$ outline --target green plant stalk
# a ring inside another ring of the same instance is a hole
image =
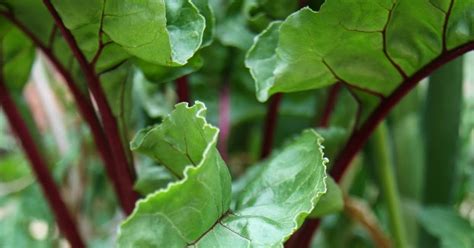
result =
[[[397,175],[397,181],[399,184],[399,190],[402,197],[415,201],[421,201],[424,171],[424,149],[419,116],[421,105],[419,99],[421,99],[419,92],[419,88],[415,88],[411,93],[406,96],[393,111],[388,122],[391,132],[391,137],[393,137],[394,147],[394,162]]]
[[[445,65],[431,75],[428,88],[426,102],[424,108],[423,119],[423,123],[425,150],[425,167],[423,191],[423,203],[426,205],[448,205],[452,203],[457,163],[457,147],[459,139],[459,129],[461,116],[462,104],[463,61],[461,57]],[[437,246],[437,240],[422,230],[419,242],[419,244],[428,247],[433,247]]]
[[[448,204],[452,202],[452,198],[454,179],[456,168],[457,154],[456,154],[459,137],[459,130],[461,115],[463,94],[462,90],[463,74],[463,59],[459,58],[442,67],[431,75],[430,79],[424,111],[423,120],[425,149],[425,157],[426,165],[424,191],[424,204]]]
[[[378,179],[384,197],[388,212],[389,224],[392,236],[395,242],[394,248],[395,247],[403,248],[408,246],[406,231],[403,216],[401,212],[401,203],[396,181],[396,176],[394,171],[390,144],[389,140],[388,129],[385,123],[383,121],[375,131],[369,143],[370,148],[372,151],[373,160],[375,164],[374,169]]]
[[[27,158],[30,162],[31,168],[35,175],[39,185],[42,189],[47,201],[51,208],[59,228],[61,232],[73,247],[81,248],[85,246],[75,220],[68,210],[67,206],[64,201],[59,190],[49,170],[47,161],[42,154],[31,133],[28,127],[10,94],[0,72],[0,108],[3,110],[13,132],[18,138]]]
[[[421,93],[420,88],[415,88],[393,110],[387,123],[389,126],[393,143],[394,167],[397,177],[398,188],[402,202],[402,208],[407,231],[407,239],[410,245],[418,244],[419,228],[416,216],[416,207],[418,203],[422,201],[422,192],[424,172],[424,145],[421,130],[420,121]]]

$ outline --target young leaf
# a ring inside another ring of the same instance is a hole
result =
[[[205,29],[203,34],[202,47],[205,47],[211,44],[213,40],[215,31],[215,19],[213,10],[210,5],[208,1],[209,0],[192,0],[192,2],[197,8],[202,16],[204,16],[205,20]]]
[[[138,202],[135,211],[124,223],[121,227],[118,242],[120,247],[152,246],[157,247],[181,247],[191,243],[202,235],[216,223],[228,210],[230,203],[231,179],[228,171],[216,148],[218,129],[207,124],[204,118],[206,109],[202,103],[198,103],[189,108],[186,104],[178,104],[175,111],[158,126],[140,132],[132,143],[132,149],[145,153],[167,168],[181,180],[171,184],[165,189],[156,192],[145,199]]]
[[[279,92],[291,92],[324,87],[339,82],[382,95],[388,95],[406,79],[442,55],[453,51],[474,41],[474,19],[471,14],[474,4],[471,0],[447,1],[418,1],[400,0],[396,1],[368,0],[344,1],[328,0],[317,13],[306,7],[290,16],[279,26],[274,24],[262,33],[248,53],[247,64],[255,78],[258,98],[262,101],[267,100],[270,95]],[[255,63],[261,61],[276,52],[276,56],[268,63]],[[261,47],[272,46],[272,52]],[[271,44],[264,44],[271,40]]]
[[[321,144],[322,138],[312,130],[306,130],[283,149],[275,154],[261,166],[262,170],[251,179],[247,181],[247,186],[236,197],[235,206],[228,218],[221,220],[222,227],[232,230],[244,238],[248,239],[251,247],[281,247],[283,242],[299,227],[308,214],[312,211],[322,195],[326,192],[326,160],[323,156]],[[209,247],[212,236],[202,241],[202,247]]]
[[[206,108],[198,101],[193,107],[189,107],[184,103],[176,105],[176,109],[158,126],[141,131],[132,142],[132,148],[149,156],[174,173],[180,180],[138,202],[135,211],[122,225],[119,232],[118,243],[120,247],[182,247],[186,246],[203,247],[229,246],[238,247],[282,247],[283,242],[299,227],[304,219],[313,209],[315,204],[326,191],[325,159],[322,152],[320,135],[311,130],[306,131],[269,160],[259,167],[257,173],[251,173],[247,179],[248,184],[237,193],[234,205],[231,210],[231,182],[229,172],[217,151],[216,146],[218,129],[208,124],[204,118]]]

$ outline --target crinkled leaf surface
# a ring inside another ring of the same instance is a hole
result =
[[[119,243],[120,247],[183,247],[197,239],[213,226],[216,221],[228,211],[230,200],[230,175],[216,148],[218,129],[207,124],[204,118],[205,110],[205,106],[199,103],[190,108],[185,104],[176,105],[176,110],[158,126],[139,133],[131,145],[133,149],[147,154],[167,168],[179,178],[184,178],[176,183],[170,184],[167,188],[150,195],[145,199],[138,202],[136,210],[122,226],[120,230]]]
[[[251,173],[245,177],[247,184],[235,194],[234,204],[231,209],[231,179],[227,168],[216,149],[218,130],[205,122],[205,106],[198,102],[190,108],[185,103],[176,105],[176,109],[158,126],[141,131],[132,142],[132,149],[145,154],[173,172],[180,180],[138,202],[135,211],[121,226],[118,241],[119,247],[221,247],[225,246],[240,247],[282,247],[283,242],[299,227],[306,216],[311,212],[320,196],[326,192],[325,160],[322,152],[320,135],[309,129],[291,142],[283,149],[259,167],[258,173]]]
[[[307,7],[291,15],[282,23],[272,24],[257,38],[247,57],[247,64],[256,80],[258,100],[265,101],[271,95],[278,92],[291,92],[317,88],[340,82],[359,88],[385,95],[389,94],[407,78],[444,53],[466,44],[474,42],[474,2],[470,0],[442,0],[438,1],[416,0],[356,0],[352,1],[328,0],[317,13]]]

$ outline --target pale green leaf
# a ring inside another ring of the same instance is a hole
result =
[[[235,194],[235,202],[231,209],[231,184],[229,172],[215,148],[218,130],[207,123],[204,118],[205,106],[199,102],[190,108],[185,103],[176,105],[176,109],[160,125],[141,131],[131,144],[133,149],[149,156],[161,165],[170,170],[179,180],[139,201],[134,212],[121,226],[118,241],[119,247],[220,247],[224,246],[241,247],[282,247],[284,241],[301,225],[303,220],[313,209],[318,200],[326,191],[325,160],[323,156],[320,136],[312,130],[307,130],[270,159],[259,166],[258,173],[250,173],[246,180],[246,185]]]
[[[145,199],[138,202],[135,211],[124,223],[121,227],[118,241],[120,247],[183,247],[197,239],[215,224],[217,220],[227,212],[230,204],[230,175],[216,148],[218,129],[207,124],[204,118],[205,114],[205,108],[203,104],[198,102],[193,107],[189,107],[185,104],[178,104],[175,111],[158,126],[139,133],[132,144],[132,149],[145,153],[183,180],[170,184],[166,189],[160,190],[150,195]]]
[[[278,33],[282,22],[273,22],[269,27],[256,37],[254,45],[249,51],[245,62],[256,82],[257,97],[260,101],[264,101],[269,98],[269,94],[273,93],[274,76],[273,71],[277,64],[278,60],[275,50],[278,45]]]
[[[418,0],[414,1],[404,0],[393,1],[383,0],[359,0],[351,1],[327,0],[318,13],[306,7],[291,15],[280,25],[273,24],[258,37],[248,54],[247,64],[255,78],[259,100],[263,101],[276,92],[292,92],[319,88],[339,82],[387,96],[404,81],[404,76],[409,77],[440,56],[461,46],[474,42],[474,3],[470,0],[451,1],[447,0],[435,2]],[[448,15],[448,8],[452,3],[452,8]]]
[[[208,1],[209,0],[192,0],[192,2],[198,9],[201,15],[204,16],[205,20],[205,29],[203,35],[202,48],[211,44],[213,40],[215,31],[215,19],[213,10],[210,5]]]
[[[130,1],[108,0],[106,4],[103,22],[103,30],[115,42],[119,44],[130,53],[146,61],[162,65],[170,66],[175,65],[185,65],[201,45],[206,21],[194,4],[189,0],[164,0],[154,1],[150,0],[144,1]]]

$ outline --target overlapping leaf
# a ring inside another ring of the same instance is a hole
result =
[[[339,82],[372,92],[388,95],[407,77],[412,75],[442,54],[465,44],[474,42],[474,2],[470,0],[449,0],[437,1],[417,0],[413,1],[403,0],[390,1],[384,0],[362,0],[350,1],[328,0],[317,13],[307,7],[293,14],[282,23],[275,23],[268,27],[256,40],[253,46],[249,51],[246,63],[255,78],[259,100],[264,101],[271,95],[278,92],[291,92],[324,87]]]
[[[283,242],[300,226],[304,218],[311,212],[321,195],[326,192],[325,160],[321,151],[320,136],[311,130],[306,131],[261,166],[257,173],[251,173],[243,179],[246,183],[235,195],[234,203],[231,209],[231,180],[228,170],[216,149],[216,145],[218,130],[207,123],[204,118],[206,109],[203,104],[198,102],[192,108],[184,104],[178,104],[175,111],[158,126],[141,131],[132,143],[132,149],[146,154],[171,171],[180,180],[171,184],[166,188],[149,195],[146,199],[139,201],[134,212],[121,226],[118,241],[120,247],[183,247],[187,246],[204,247],[231,246],[236,247],[281,247]]]
[[[184,65],[193,55],[202,44],[206,21],[192,1],[188,0],[170,1],[171,0],[123,1],[112,0],[104,1],[91,0],[83,1],[66,0],[68,1],[52,1],[67,27],[72,31],[88,58],[92,58],[100,46],[98,41],[105,34],[114,42],[118,44],[132,55],[153,63],[170,66],[175,65]],[[205,11],[205,3],[199,3]]]

